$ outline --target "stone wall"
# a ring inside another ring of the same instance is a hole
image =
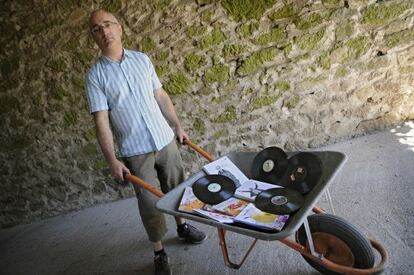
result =
[[[1,49],[0,108],[2,133],[0,143],[0,227],[6,227],[133,195],[131,187],[121,187],[111,180],[104,160],[97,144],[92,118],[88,113],[83,86],[85,72],[100,54],[88,33],[88,13],[100,6],[114,12],[123,24],[125,47],[146,52],[153,61],[166,90],[170,93],[183,124],[193,140],[212,154],[217,156],[233,151],[257,151],[264,147],[274,145],[289,150],[311,148],[397,124],[414,117],[413,73],[414,69],[414,9],[412,1],[324,0],[295,1],[267,0],[202,0],[78,1],[74,0],[33,1],[2,1],[0,45]],[[181,148],[188,173],[199,170],[204,160],[186,148]]]

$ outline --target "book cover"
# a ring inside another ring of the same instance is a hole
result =
[[[249,179],[241,184],[241,186],[236,189],[234,196],[241,199],[253,202],[258,194],[263,191],[273,188],[279,188],[282,186],[271,184],[264,182],[251,179]]]
[[[222,175],[226,176],[232,179],[235,183],[238,188],[243,182],[244,182],[248,180],[248,179],[240,169],[226,156],[225,156],[218,159],[203,166],[203,170],[208,174],[211,175],[215,174]]]
[[[207,218],[212,219],[221,223],[233,223],[233,218],[227,215],[221,213],[208,211],[203,209],[194,209],[194,213],[199,214],[199,215]]]
[[[232,197],[218,204],[212,206],[212,209],[230,216],[237,216],[248,204],[248,202],[237,198]]]
[[[182,198],[178,207],[178,210],[183,212],[192,213],[193,213],[193,210],[198,209],[199,209],[205,206],[205,203],[199,200],[194,194],[192,190],[192,187],[186,187],[184,190]]]
[[[245,224],[255,227],[268,230],[275,231],[280,231],[288,219],[290,215],[277,215],[264,212],[256,208],[253,203],[249,203],[234,219],[234,221]]]

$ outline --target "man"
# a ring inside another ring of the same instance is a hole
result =
[[[181,157],[174,139],[174,133],[168,123],[174,127],[176,136],[181,144],[188,137],[179,121],[170,98],[163,89],[150,60],[145,54],[124,49],[121,41],[122,27],[114,15],[103,10],[98,10],[91,13],[89,21],[89,27],[93,38],[101,50],[102,55],[86,74],[86,90],[90,111],[94,118],[98,141],[106,160],[110,166],[111,174],[116,180],[124,180],[124,173],[131,173],[156,186],[160,185],[162,191],[166,193],[184,180],[184,174]],[[156,274],[170,274],[169,260],[163,248],[161,240],[167,230],[163,214],[155,209],[156,197],[146,190],[133,185],[137,196],[140,215],[149,239],[153,244],[155,256],[154,261]],[[187,223],[182,219],[176,218],[178,237],[192,243],[200,243],[206,238],[205,234]],[[113,133],[116,139],[121,154],[125,161],[126,165],[116,158],[113,141]]]

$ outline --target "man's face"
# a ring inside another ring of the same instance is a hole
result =
[[[120,25],[114,16],[110,14],[103,11],[98,11],[90,17],[89,26],[90,30],[95,41],[99,47],[103,52],[117,46],[122,46],[121,38],[122,34],[122,29]]]

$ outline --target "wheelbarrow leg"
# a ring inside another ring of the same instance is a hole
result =
[[[229,257],[225,236],[226,230],[221,228],[218,228],[218,234],[221,248],[225,264],[227,266],[234,269],[239,269],[242,265],[252,250],[255,245],[257,241],[257,239],[255,239],[249,248],[239,264],[233,263],[229,258]]]

